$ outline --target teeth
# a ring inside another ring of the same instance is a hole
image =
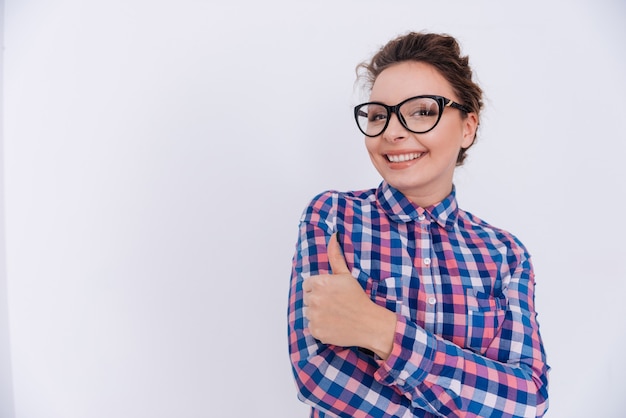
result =
[[[391,162],[404,162],[412,160],[419,158],[422,154],[423,153],[408,153],[410,154],[392,155],[387,155],[388,160]]]

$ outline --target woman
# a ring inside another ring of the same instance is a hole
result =
[[[300,399],[312,406],[311,416],[372,417],[542,416],[547,409],[548,368],[534,308],[534,274],[527,249],[512,234],[494,227],[457,207],[452,175],[475,140],[482,103],[482,91],[472,80],[472,72],[455,39],[447,35],[410,33],[390,41],[366,64],[361,64],[371,87],[369,102],[355,107],[355,117],[372,162],[384,180],[376,189],[343,193],[330,190],[315,197],[303,213],[292,273],[288,313],[290,354]]]

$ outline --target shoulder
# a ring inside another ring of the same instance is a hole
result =
[[[364,206],[371,205],[375,200],[375,189],[342,192],[334,190],[328,190],[320,193],[312,198],[304,210],[301,217],[301,222],[318,222],[338,217],[343,217],[346,211],[351,212],[356,209]],[[332,223],[335,223],[333,219]]]
[[[461,226],[477,238],[480,242],[484,242],[488,246],[492,246],[499,249],[503,253],[506,248],[506,257],[511,261],[511,257],[519,262],[522,262],[530,258],[527,248],[525,246],[516,235],[504,229],[495,226],[489,223],[475,215],[469,212],[459,209],[459,218]]]

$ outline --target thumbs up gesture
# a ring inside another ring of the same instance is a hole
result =
[[[356,279],[351,275],[335,233],[328,242],[327,251],[332,273],[314,276],[305,279],[303,283],[304,301],[309,330],[314,337],[324,343],[345,347],[354,346],[366,348],[385,358],[389,355],[395,331],[396,314],[372,302]]]

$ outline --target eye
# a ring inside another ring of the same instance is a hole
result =
[[[431,98],[421,97],[409,101],[403,104],[401,111],[403,115],[407,118],[413,119],[430,118],[437,117],[439,113],[439,106],[437,102]]]
[[[428,117],[437,116],[437,107],[435,106],[431,106],[421,105],[412,109],[408,116],[411,117]]]
[[[368,120],[371,122],[378,122],[386,120],[387,116],[386,112],[376,111],[371,111],[368,115]]]
[[[385,107],[375,104],[371,104],[366,108],[361,108],[362,116],[365,117],[370,124],[376,124],[385,123],[388,117],[387,110]]]

